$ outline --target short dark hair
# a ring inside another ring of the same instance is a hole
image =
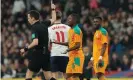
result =
[[[100,19],[98,20],[102,21],[102,17],[98,16],[94,17],[94,19]]]
[[[72,13],[71,15],[74,19],[76,22],[77,24],[79,21],[79,15],[75,13]]]
[[[62,18],[62,14],[61,11],[56,11],[56,18],[57,20]]]
[[[32,10],[27,13],[30,14],[30,16],[35,18],[35,20],[38,20],[40,16],[40,13],[39,12],[35,10]]]

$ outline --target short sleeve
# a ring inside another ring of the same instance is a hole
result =
[[[37,29],[33,28],[32,31],[32,37],[31,35],[32,40],[36,38],[38,38],[38,34]]]
[[[80,42],[81,40],[81,32],[79,27],[77,26],[73,29],[74,31],[73,30],[74,34],[74,42]]]
[[[101,40],[102,44],[107,43],[108,43],[108,34],[106,30],[106,28],[105,30],[102,26],[100,29],[101,36]]]

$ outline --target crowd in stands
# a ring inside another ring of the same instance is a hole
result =
[[[100,16],[104,19],[103,20],[102,26],[108,31],[109,37],[109,54],[110,60],[109,65],[107,70],[114,71],[123,71],[133,69],[133,0],[54,0],[54,2],[56,6],[56,10],[61,10],[63,14],[62,23],[66,23],[67,16],[72,13],[76,13],[80,15],[80,17],[79,24],[83,31],[84,36],[83,41],[84,41],[83,48],[87,46],[92,51],[93,33],[94,35],[93,18],[95,16]],[[27,21],[26,13],[30,10],[37,10],[40,12],[41,16],[41,20],[50,19],[50,15],[51,11],[50,6],[50,0],[2,0],[1,5],[1,57],[1,75],[3,78],[12,77],[24,77],[28,63],[28,62],[27,58],[21,56],[19,52],[20,48],[21,48],[27,45],[31,42],[31,35],[30,28],[31,28]]]

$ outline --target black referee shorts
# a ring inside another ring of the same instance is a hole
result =
[[[34,72],[39,72],[41,68],[42,69],[45,71],[50,71],[50,54],[43,54],[43,50],[34,50],[34,52],[33,50],[31,54],[30,52],[29,60],[28,69]]]

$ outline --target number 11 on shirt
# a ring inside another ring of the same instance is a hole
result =
[[[56,37],[58,42],[61,42],[61,38],[63,43],[64,42],[65,42],[64,32],[62,31],[57,31],[56,33]]]

